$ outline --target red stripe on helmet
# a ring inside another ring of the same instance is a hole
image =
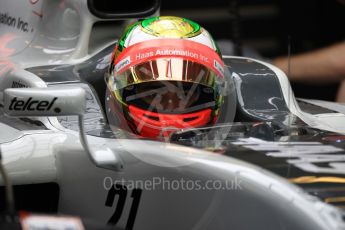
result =
[[[219,77],[224,77],[224,64],[222,60],[216,51],[209,47],[200,43],[188,40],[182,39],[154,39],[134,44],[124,49],[115,61],[114,66],[114,75],[119,74],[131,67],[144,62],[163,57],[177,57],[185,59],[196,62],[205,66],[213,70]]]

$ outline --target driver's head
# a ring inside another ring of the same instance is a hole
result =
[[[217,121],[223,99],[222,92],[227,77],[224,71],[224,65],[219,51],[214,41],[208,32],[196,23],[184,18],[174,17],[166,17],[161,16],[147,19],[133,24],[128,27],[118,42],[114,51],[111,65],[107,82],[109,96],[107,103],[109,121],[115,125],[145,137],[154,138],[167,135],[174,130],[207,126],[213,124]]]

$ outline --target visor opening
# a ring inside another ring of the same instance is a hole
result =
[[[197,119],[199,117],[194,116],[196,117],[188,117],[183,119],[184,122],[189,122]]]

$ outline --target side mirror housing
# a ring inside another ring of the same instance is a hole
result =
[[[59,116],[80,115],[84,115],[86,101],[85,96],[85,91],[80,88],[59,89],[47,88],[10,88],[4,90],[4,105],[5,113],[10,116],[17,117],[44,116]]]
[[[80,141],[91,162],[92,162],[98,167],[119,171],[123,169],[123,164],[119,156],[110,149],[106,147],[104,148],[98,148],[92,151],[88,143],[84,129],[84,121],[83,117],[86,107],[86,94],[83,88],[69,88],[65,89],[57,88],[9,88],[4,90],[4,108],[6,115],[14,117],[34,117],[65,116],[78,115],[79,131]]]

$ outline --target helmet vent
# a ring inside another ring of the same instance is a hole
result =
[[[199,117],[193,116],[195,117],[191,117],[185,118],[182,120],[185,122],[189,122],[194,120],[198,118]]]
[[[148,114],[144,114],[142,115],[152,120],[159,121],[159,117],[147,115]]]

